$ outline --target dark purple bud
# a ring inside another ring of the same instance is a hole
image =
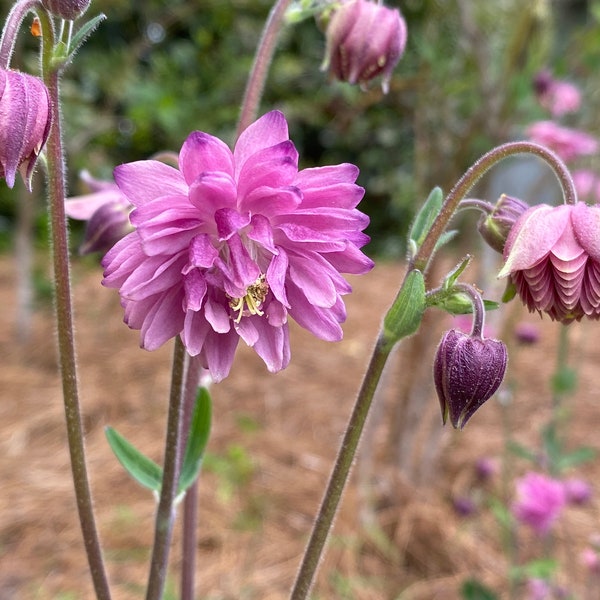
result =
[[[477,507],[474,501],[470,498],[466,496],[461,496],[453,499],[453,507],[455,511],[459,516],[463,517],[467,517],[473,515],[477,511]]]
[[[445,333],[438,347],[434,362],[434,380],[441,408],[444,425],[449,417],[453,426],[461,430],[470,418],[497,390],[503,379],[507,363],[507,347],[500,341],[472,336],[454,329]]]
[[[323,69],[327,69],[332,76],[342,81],[363,86],[381,74],[383,91],[387,93],[392,72],[405,49],[407,37],[406,24],[398,9],[388,8],[378,3],[365,0],[352,0],[343,4],[334,13],[329,23],[326,34],[327,41],[326,52]]]
[[[488,215],[481,218],[478,223],[478,230],[488,245],[498,252],[502,254],[505,243],[512,228],[517,220],[530,206],[523,201],[503,194],[497,202],[492,212]]]
[[[497,472],[498,469],[496,463],[492,459],[485,457],[478,459],[475,465],[475,469],[478,479],[483,482],[490,480]]]
[[[538,326],[532,323],[526,322],[521,322],[516,324],[514,332],[516,338],[519,343],[527,345],[531,345],[537,343],[540,337],[540,330]]]
[[[106,203],[96,210],[88,222],[86,228],[84,242],[78,251],[82,255],[97,252],[107,252],[111,248],[122,238],[134,229],[129,220],[129,214],[131,210],[131,206],[126,202],[114,202],[110,203]]]
[[[60,18],[68,20],[73,20],[79,17],[86,11],[90,4],[91,0],[42,0],[43,6],[51,13]]]
[[[50,130],[51,120],[51,103],[48,90],[40,78],[16,71],[0,69],[0,177],[4,178],[11,189],[14,185],[17,171],[20,171],[27,188],[31,191],[31,178],[37,158],[46,142]]]

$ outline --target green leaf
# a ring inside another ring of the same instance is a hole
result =
[[[466,580],[461,587],[461,595],[464,600],[498,600],[498,597],[491,589],[475,579]]]
[[[419,328],[426,305],[425,286],[423,274],[415,269],[408,274],[395,300],[384,319],[384,334],[388,342],[392,344],[416,332]]]
[[[442,233],[436,243],[435,248],[436,252],[443,246],[449,242],[457,236],[459,232],[458,230],[450,230]]]
[[[104,14],[100,14],[83,24],[74,35],[71,41],[69,52],[69,59],[71,59],[81,46],[106,17]]]
[[[557,570],[558,564],[556,560],[548,558],[549,559],[541,559],[532,561],[524,565],[513,567],[509,573],[509,577],[514,580],[520,581],[526,579],[534,578],[537,579],[550,580]]]
[[[573,467],[577,466],[585,462],[589,462],[595,458],[597,453],[593,448],[587,447],[582,447],[561,457],[557,460],[557,468],[561,472]]]
[[[575,391],[577,384],[577,372],[572,368],[562,365],[552,378],[552,388],[555,393],[560,394],[567,394]]]
[[[435,187],[431,192],[429,196],[417,214],[410,231],[409,238],[416,246],[417,250],[421,246],[426,236],[439,213],[443,202],[443,195],[442,191],[439,187]]]
[[[539,456],[538,454],[524,446],[518,443],[513,441],[509,441],[507,445],[507,449],[513,454],[519,457],[530,461],[534,463],[538,463]]]
[[[198,392],[191,421],[185,453],[180,476],[178,489],[179,493],[186,491],[194,482],[199,474],[204,454],[209,437],[211,426],[212,406],[210,394],[206,388],[200,387]]]
[[[106,427],[105,433],[110,446],[119,461],[130,475],[142,485],[157,493],[159,492],[162,484],[162,470],[160,466],[144,455],[114,429],[110,427]]]

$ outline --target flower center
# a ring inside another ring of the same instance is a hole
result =
[[[260,308],[268,293],[269,287],[266,281],[265,275],[261,274],[255,282],[247,287],[245,296],[238,298],[232,298],[229,303],[229,306],[238,313],[235,319],[236,324],[241,321],[242,316],[255,315],[262,316],[264,313]]]

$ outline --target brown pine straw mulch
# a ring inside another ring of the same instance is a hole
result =
[[[500,591],[506,589],[507,557],[496,520],[485,506],[469,519],[456,515],[451,499],[470,493],[503,495],[501,476],[484,485],[477,482],[473,464],[482,455],[500,459],[505,444],[504,421],[517,441],[533,445],[550,414],[549,378],[553,370],[558,327],[547,320],[541,321],[542,338],[536,346],[518,347],[511,341],[507,383],[517,388],[507,410],[494,399],[474,417],[463,433],[442,427],[430,373],[433,351],[450,318],[431,311],[422,334],[406,343],[390,360],[320,572],[313,597],[321,599],[390,600],[451,600],[460,598],[460,583],[473,576]],[[240,347],[230,378],[213,388],[214,419],[209,451],[213,459],[201,476],[196,596],[205,600],[279,600],[287,597],[383,313],[396,293],[403,267],[380,263],[370,275],[351,279],[356,291],[347,298],[348,316],[344,340],[337,344],[322,343],[298,327],[292,326],[292,363],[286,371],[272,376],[251,350]],[[51,312],[47,305],[36,311],[29,341],[19,345],[15,331],[14,266],[8,257],[0,258],[0,349],[2,357],[0,419],[0,599],[70,600],[93,598],[75,507],[66,445]],[[156,461],[161,461],[170,370],[171,346],[150,354],[138,348],[138,334],[124,327],[117,294],[100,286],[100,269],[76,265],[74,273],[78,353],[89,466],[98,520],[115,600],[142,599],[153,527],[154,499],[130,479],[113,457],[104,436],[104,427],[110,424]],[[569,444],[597,446],[598,407],[599,323],[572,325],[573,358],[581,372],[577,394],[567,399]],[[563,581],[583,599],[586,576],[577,558],[591,534],[600,533],[597,496],[586,506],[568,509],[557,528],[555,556],[561,561]],[[523,529],[517,554],[522,561],[542,551],[539,544]],[[177,527],[168,589],[176,595],[180,535]],[[598,460],[577,470],[597,488]],[[528,468],[524,461],[514,461],[515,475]]]

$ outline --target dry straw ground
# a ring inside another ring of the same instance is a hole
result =
[[[493,399],[461,433],[442,428],[430,378],[432,353],[448,318],[432,312],[423,333],[396,353],[386,373],[318,580],[314,598],[369,600],[451,600],[459,598],[459,584],[471,575],[500,590],[506,589],[507,560],[497,523],[485,507],[466,520],[453,511],[452,499],[471,492],[482,494],[472,467],[480,456],[501,457],[508,429],[519,442],[533,444],[550,414],[549,377],[553,369],[558,328],[545,320],[539,345],[521,348],[513,343],[507,380],[516,390],[508,410]],[[213,388],[214,422],[206,468],[201,479],[198,555],[198,598],[205,600],[278,600],[286,598],[384,310],[389,305],[403,271],[399,266],[379,263],[371,274],[352,280],[356,291],[347,299],[348,313],[344,340],[338,344],[321,343],[297,327],[292,327],[292,363],[286,371],[271,376],[249,349],[240,349],[230,378]],[[78,528],[67,456],[53,330],[48,307],[37,310],[28,343],[18,344],[15,329],[15,280],[13,263],[6,257],[0,261],[0,350],[3,364],[0,373],[0,599],[71,600],[93,598]],[[169,376],[170,346],[152,354],[138,349],[137,334],[124,326],[116,292],[99,286],[100,270],[77,266],[73,277],[78,320],[77,337],[88,455],[99,524],[115,599],[142,599],[153,521],[154,499],[127,476],[109,451],[103,429],[111,424],[158,462],[161,457]],[[578,392],[567,400],[569,444],[597,446],[599,337],[600,324],[572,325],[573,359],[580,372]],[[583,597],[587,578],[576,558],[591,534],[600,533],[597,497],[585,507],[569,509],[560,522],[555,542],[565,581]],[[526,559],[542,549],[526,534],[519,539],[518,558]],[[179,550],[177,533],[172,559],[171,590],[175,590]],[[598,460],[578,472],[595,484],[599,471]],[[498,476],[486,489],[501,498],[503,486]],[[510,464],[516,475],[527,466],[520,460]]]

